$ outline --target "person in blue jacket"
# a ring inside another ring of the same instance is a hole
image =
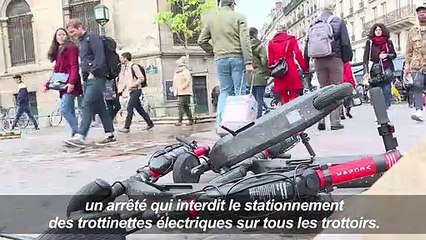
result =
[[[34,117],[31,113],[29,103],[29,94],[26,86],[22,80],[22,76],[20,75],[14,75],[13,78],[16,82],[18,84],[17,97],[17,104],[18,108],[17,113],[15,119],[11,128],[12,132],[16,127],[18,122],[23,113],[27,114],[29,118],[33,123],[35,130],[39,130],[38,124]]]

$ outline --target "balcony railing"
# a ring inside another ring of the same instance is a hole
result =
[[[378,18],[371,21],[367,22],[364,26],[363,36],[367,36],[370,29],[375,23],[386,23],[386,26],[389,28],[394,24],[404,20],[405,19],[412,17],[414,20],[416,16],[415,6],[409,5],[386,14]]]

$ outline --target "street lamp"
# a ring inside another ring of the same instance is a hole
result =
[[[96,22],[100,25],[101,35],[105,35],[105,27],[104,29],[105,24],[109,22],[109,9],[104,5],[100,4],[96,6],[95,5],[94,12]]]

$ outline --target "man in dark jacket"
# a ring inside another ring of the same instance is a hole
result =
[[[29,103],[29,94],[26,85],[23,83],[22,78],[20,75],[16,75],[12,77],[16,82],[18,84],[17,99],[17,104],[18,108],[17,113],[15,119],[11,128],[12,132],[16,127],[18,122],[23,113],[26,113],[29,118],[33,123],[35,130],[39,130],[38,124],[37,122],[31,113]]]
[[[346,23],[340,18],[336,16],[333,16],[333,11],[336,4],[329,0],[325,1],[322,13],[319,19],[326,21],[330,19],[332,20],[328,23],[331,25],[333,31],[332,54],[328,56],[314,59],[314,64],[320,86],[325,87],[332,84],[340,84],[343,78],[344,62],[352,61],[353,56],[352,49]],[[331,130],[337,130],[345,128],[340,122],[340,114],[342,106],[332,112],[330,115]],[[308,39],[305,48],[305,59],[309,66],[310,57],[308,53],[309,51],[309,45],[317,44]],[[319,122],[318,129],[321,130],[326,130],[325,121],[323,120]]]
[[[265,92],[267,81],[269,77],[268,70],[268,60],[266,48],[262,44],[262,43],[258,38],[258,30],[252,26],[249,30],[251,44],[253,56],[253,60],[254,72],[253,79],[250,79],[249,86],[253,80],[253,94],[258,104],[258,111],[257,118],[262,116],[263,107],[265,106],[264,99]]]
[[[77,134],[72,138],[65,141],[67,144],[78,147],[84,147],[86,137],[90,128],[94,114],[98,114],[102,122],[106,136],[99,143],[107,143],[116,141],[114,134],[113,120],[111,118],[106,107],[104,98],[104,94],[108,71],[107,62],[104,49],[103,41],[99,35],[86,32],[80,20],[78,19],[71,19],[67,25],[67,30],[71,37],[78,38],[80,42],[80,49],[79,53],[80,57],[80,64],[84,86],[83,113],[81,125],[79,127],[79,134]]]

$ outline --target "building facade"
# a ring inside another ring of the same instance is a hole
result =
[[[336,6],[334,14],[340,17],[346,21],[349,34],[352,44],[354,56],[353,62],[358,63],[363,61],[364,50],[370,28],[376,23],[385,23],[391,34],[391,39],[395,46],[398,57],[397,64],[396,68],[402,68],[402,61],[398,60],[404,58],[406,46],[405,45],[408,35],[409,29],[417,23],[415,8],[424,2],[420,0],[335,0]],[[313,1],[309,0],[293,0],[288,3],[282,5],[282,8],[275,10],[275,14],[262,30],[263,36],[262,40],[266,44],[275,34],[275,27],[278,23],[287,25],[290,33],[297,37],[301,48],[305,46],[306,34],[309,26],[320,13],[321,0]]]
[[[53,34],[56,29],[64,26],[69,19],[74,17],[81,18],[90,32],[100,32],[94,16],[94,7],[100,3],[105,5],[109,8],[110,20],[106,25],[106,35],[113,37],[118,42],[119,52],[131,52],[134,57],[134,61],[145,67],[147,71],[148,87],[144,89],[144,93],[151,110],[151,115],[155,117],[172,116],[176,114],[177,99],[173,96],[171,82],[174,72],[176,59],[185,54],[185,50],[180,43],[177,36],[172,34],[167,27],[154,23],[157,12],[171,9],[164,0],[129,0],[123,1],[101,0],[0,0],[0,17],[1,29],[0,48],[0,105],[6,108],[14,106],[14,94],[16,90],[16,85],[10,77],[15,74],[21,74],[29,89],[32,93],[33,107],[37,112],[40,122],[46,122],[43,118],[51,113],[57,104],[58,96],[57,92],[42,93],[42,86],[52,73],[52,64],[47,59],[47,52],[53,38]],[[202,51],[196,44],[197,36],[190,40],[189,55],[194,79],[193,83],[194,93],[194,110],[197,115],[209,114],[213,112],[210,97],[210,92],[218,83],[212,58]]]

